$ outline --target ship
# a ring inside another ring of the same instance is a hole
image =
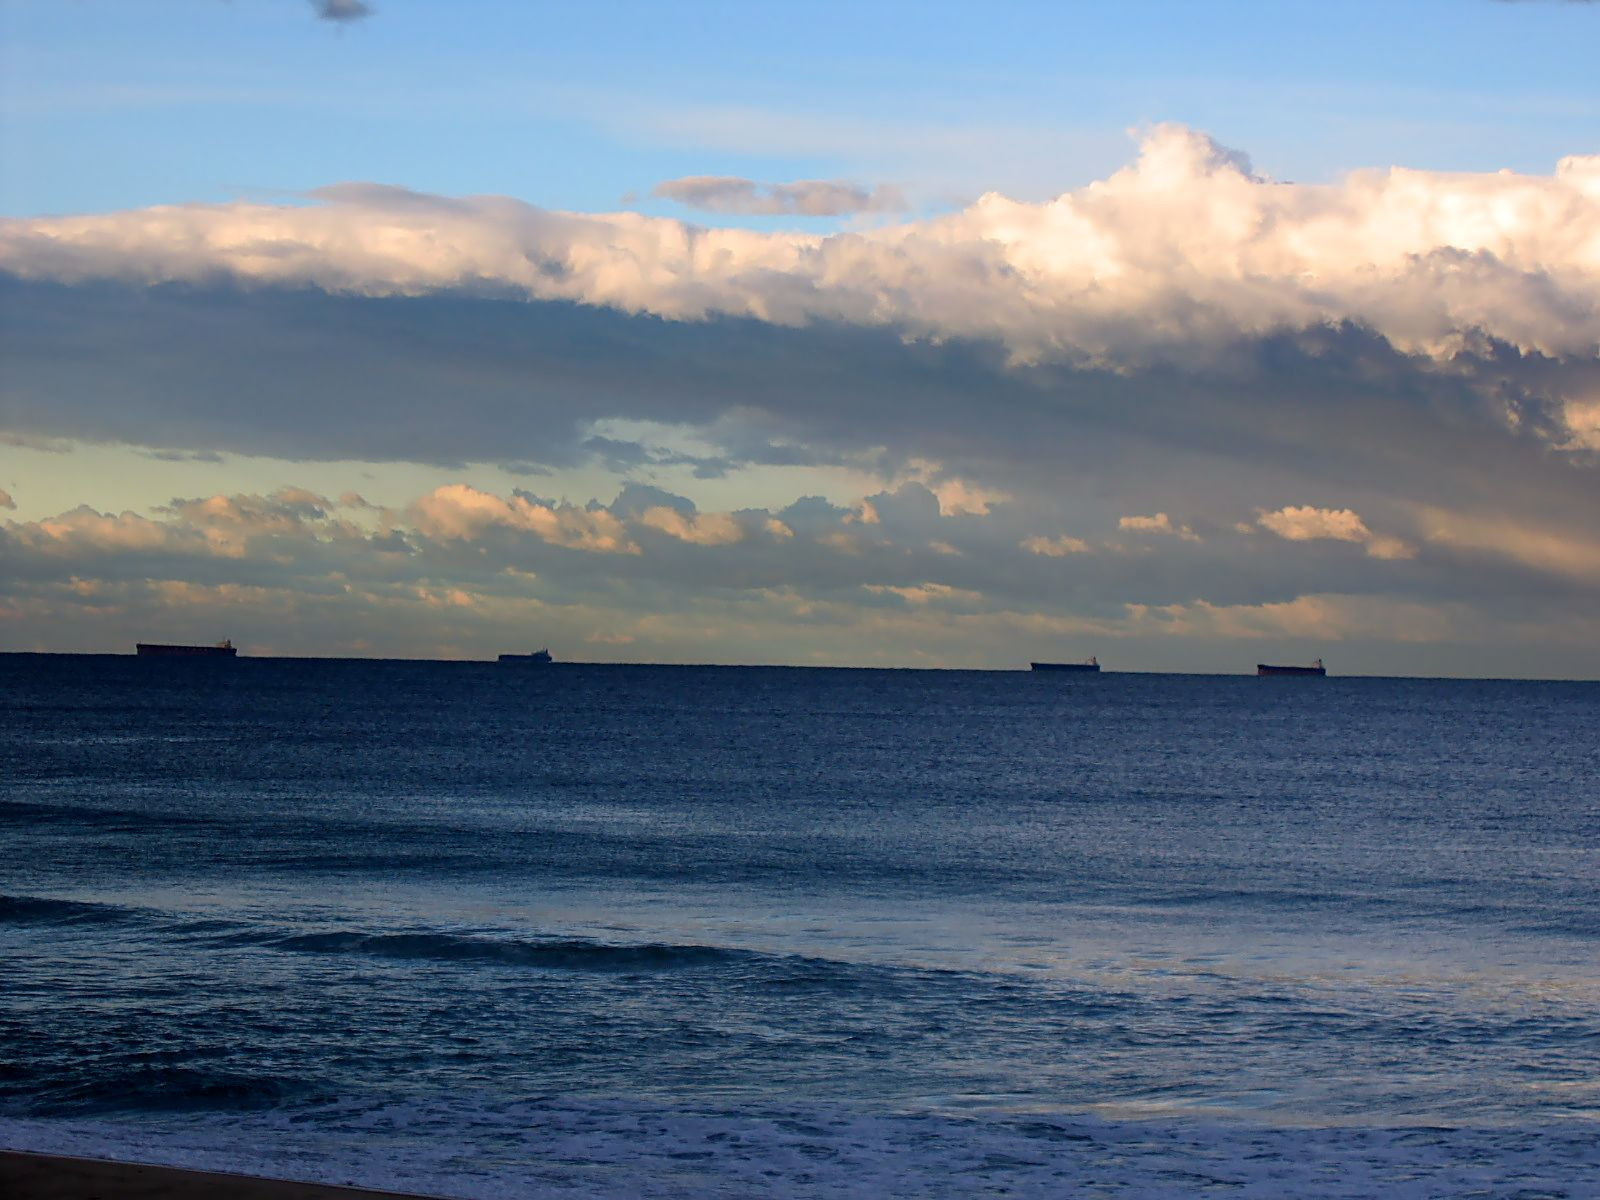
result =
[[[136,643],[136,654],[141,657],[234,658],[238,652],[229,639],[218,643],[209,645],[191,645],[144,643]]]
[[[499,655],[497,660],[501,663],[508,663],[522,665],[538,665],[549,664],[554,660],[547,648],[527,654],[520,654],[512,653]]]
[[[1326,670],[1320,657],[1310,665],[1306,666],[1298,665],[1281,665],[1257,664],[1257,676],[1326,676]]]
[[[1083,662],[1060,663],[1040,662],[1030,662],[1031,671],[1045,671],[1091,673],[1098,673],[1101,669],[1096,657],[1092,657]]]

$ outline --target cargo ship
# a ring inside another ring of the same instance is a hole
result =
[[[1293,665],[1281,665],[1257,664],[1257,676],[1326,676],[1326,670],[1320,657],[1309,666]]]
[[[210,645],[192,645],[136,643],[136,655],[142,657],[180,657],[231,658],[236,656],[237,652],[230,640]]]
[[[508,663],[522,665],[539,665],[552,663],[553,659],[548,649],[542,649],[528,654],[500,654],[497,659],[501,663]]]
[[[1101,669],[1096,657],[1091,657],[1087,661],[1068,663],[1030,662],[1031,671],[1045,671],[1091,673],[1098,673]]]

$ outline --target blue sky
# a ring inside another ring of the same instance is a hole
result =
[[[1600,89],[1593,76],[1600,4],[1562,2],[974,4],[540,4],[464,0],[0,0],[0,649],[125,650],[137,640],[237,640],[248,652],[469,657],[548,643],[563,658],[993,667],[1096,654],[1113,669],[1225,671],[1323,657],[1337,673],[1600,675]]]
[[[15,215],[80,212],[289,192],[347,179],[377,180],[445,194],[504,193],[552,207],[607,210],[633,192],[645,211],[672,211],[647,193],[658,180],[697,173],[779,178],[887,176],[927,206],[964,200],[991,188],[1038,199],[1102,176],[1128,158],[1128,129],[1174,120],[1246,149],[1275,178],[1325,180],[1353,167],[1401,165],[1437,170],[1544,170],[1600,127],[1593,63],[1600,14],[1592,5],[1454,0],[1326,5],[1140,0],[1125,4],[808,3],[804,4],[548,4],[494,1],[380,0],[367,20],[318,21],[300,0],[4,0],[4,172],[0,210]]]

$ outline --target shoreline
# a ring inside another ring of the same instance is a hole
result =
[[[0,1192],[10,1200],[209,1200],[226,1195],[227,1200],[437,1200],[420,1194],[375,1190],[357,1186],[299,1182],[266,1177],[15,1150],[0,1150]]]

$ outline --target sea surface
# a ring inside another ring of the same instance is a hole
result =
[[[738,668],[259,660],[220,662],[0,655],[0,1145],[476,1197],[1600,1196],[1600,684]]]

